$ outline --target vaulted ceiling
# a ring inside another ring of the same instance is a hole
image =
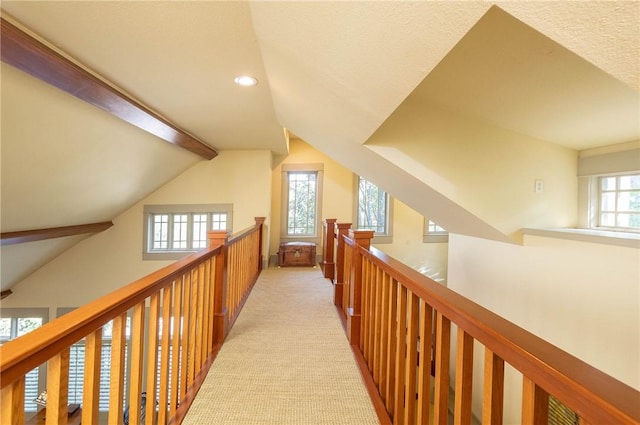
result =
[[[452,202],[365,146],[367,141],[403,103],[424,99],[459,114],[578,150],[639,139],[638,108],[640,41],[640,7],[638,2],[543,2],[517,1],[492,4],[484,1],[352,2],[149,1],[141,2],[2,1],[2,16],[215,150],[268,149],[276,155],[287,154],[286,128],[349,168],[370,178],[396,182],[389,189],[402,200],[419,191],[442,207],[430,212],[452,231],[506,241],[504,233]],[[2,67],[2,233],[110,221],[121,212],[203,158],[164,141],[4,63]],[[2,286],[4,290],[81,239],[82,235],[2,247]],[[233,78],[246,73],[258,78],[258,85],[251,88],[234,85]],[[569,86],[570,92],[557,99],[558,88]]]

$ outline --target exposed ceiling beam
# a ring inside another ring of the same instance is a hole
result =
[[[107,229],[114,225],[110,220],[109,222],[103,222],[80,225],[41,229],[1,233],[1,244],[2,246],[43,240],[77,235],[89,233],[96,233]]]
[[[208,160],[217,156],[217,152],[209,146],[186,132],[87,71],[3,18],[1,18],[1,60],[33,76],[101,109],[166,141],[188,150]]]

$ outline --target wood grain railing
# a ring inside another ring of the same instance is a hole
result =
[[[47,387],[46,424],[67,424],[67,417],[70,346],[85,339],[85,355],[82,418],[82,424],[98,424],[99,417],[100,360],[104,327],[111,322],[112,328],[108,424],[123,424],[124,407],[129,406],[129,424],[141,424],[142,393],[146,391],[145,424],[176,424],[182,421],[211,364],[261,269],[263,218],[256,218],[256,224],[227,240],[226,231],[209,231],[210,247],[151,274],[46,324],[35,330],[0,347],[1,423],[11,425],[25,423],[24,400],[25,375],[31,370],[47,362]],[[161,385],[156,382],[158,375]]]
[[[502,424],[504,400],[514,401],[512,397],[505,398],[505,363],[522,373],[521,424],[549,424],[549,399],[551,395],[577,414],[580,424],[640,424],[640,393],[634,389],[434,281],[370,246],[372,231],[349,230],[349,234],[336,237],[337,251],[343,251],[343,260],[336,258],[337,269],[336,288],[343,296],[333,298],[346,323],[347,335],[354,350],[382,424],[427,424],[431,416],[435,424],[447,424],[452,415],[455,424],[470,424],[472,420],[472,399],[481,396],[482,411],[478,414],[484,424]],[[480,367],[485,380],[481,394],[473,394],[473,367]],[[473,365],[474,352],[484,348],[484,364]],[[455,400],[449,400],[452,391]]]

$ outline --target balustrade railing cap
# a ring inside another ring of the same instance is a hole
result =
[[[372,239],[374,235],[374,231],[372,230],[358,230],[350,229],[349,232],[349,237],[353,239]]]

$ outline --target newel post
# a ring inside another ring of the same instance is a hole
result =
[[[258,271],[261,271],[263,268],[263,237],[264,223],[266,219],[265,217],[254,217],[255,222],[257,227],[259,225],[259,235],[258,258],[259,262],[258,267]]]
[[[343,238],[348,232],[351,227],[351,223],[337,223],[336,236],[337,241],[336,254],[336,274],[334,290],[334,304],[342,309],[343,306],[343,296],[344,274],[344,266],[345,244]]]
[[[362,247],[368,250],[374,234],[373,230],[349,230],[349,238],[354,240],[352,260],[352,267],[350,271],[351,275],[351,281],[349,299],[349,306],[347,318],[347,332],[351,345],[358,345],[360,340],[361,324],[362,283],[362,265],[363,267],[362,255],[359,248]]]
[[[322,236],[323,242],[322,268],[324,277],[329,279],[333,282],[335,275],[334,250],[335,243],[334,243],[336,219],[325,219],[324,226],[324,231]]]
[[[227,292],[226,283],[226,244],[228,236],[226,230],[214,230],[207,233],[210,248],[221,246],[219,253],[215,257],[215,267],[213,279],[214,303],[213,341],[214,345],[221,344],[225,338],[228,320],[228,313],[226,305],[226,296]]]

